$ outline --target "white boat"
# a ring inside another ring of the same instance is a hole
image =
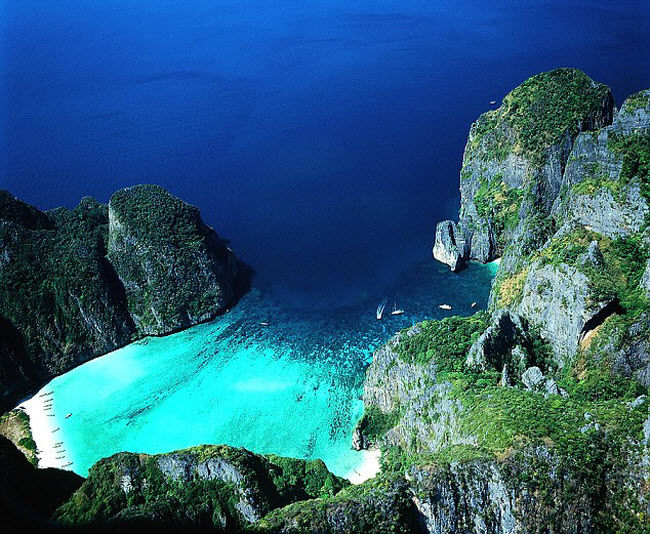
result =
[[[396,303],[394,303],[393,310],[392,308],[391,315],[397,316],[395,315],[400,315],[404,313],[404,310],[402,309],[398,309]]]
[[[260,322],[260,325],[263,326],[269,326],[269,322],[265,322],[267,321],[263,322]]]
[[[381,320],[383,317],[384,312],[387,302],[385,298],[379,305],[377,308],[376,312],[376,316],[377,320]]]
[[[445,310],[450,310],[452,309],[451,305],[446,304],[443,304],[439,305],[439,308]]]
[[[471,304],[471,308],[474,308],[477,304],[477,302],[472,302]]]

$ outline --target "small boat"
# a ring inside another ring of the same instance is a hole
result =
[[[471,308],[472,308],[476,307],[477,303],[478,302],[472,302],[471,304]]]
[[[63,465],[61,466],[63,467],[67,467],[73,464],[73,462],[71,461]]]
[[[451,305],[446,304],[443,304],[439,305],[439,308],[445,310],[450,310],[452,309]]]
[[[66,419],[71,417],[72,415],[72,413],[68,413],[66,416]]]
[[[387,303],[387,299],[384,299],[378,306],[376,312],[376,316],[377,320],[381,320],[383,317],[384,311]]]
[[[64,443],[62,442],[59,442],[55,443],[55,445],[61,445]]]
[[[391,315],[397,316],[395,315],[400,315],[404,313],[404,310],[402,309],[398,309],[396,303],[394,303],[393,310],[392,308]]]
[[[267,321],[263,322],[260,322],[260,325],[263,326],[269,326],[269,322],[265,322]]]
[[[52,430],[52,433],[54,433],[60,430],[60,427],[55,428],[57,429]]]
[[[496,101],[495,100],[491,100],[489,103],[491,104],[489,105],[495,105],[496,103]]]

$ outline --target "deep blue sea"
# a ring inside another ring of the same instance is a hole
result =
[[[618,105],[626,95],[650,85],[650,4],[646,1],[398,1],[84,0],[4,0],[0,2],[0,187],[43,209],[75,205],[86,194],[105,202],[116,189],[137,183],[157,183],[200,208],[205,219],[255,271],[254,290],[232,313],[205,327],[162,340],[145,341],[80,368],[58,380],[57,397],[63,406],[89,384],[109,388],[96,366],[108,365],[123,378],[97,397],[112,399],[64,422],[80,473],[99,453],[108,454],[121,446],[153,451],[179,446],[179,439],[164,439],[164,421],[174,421],[203,403],[224,425],[209,424],[204,415],[194,415],[190,441],[223,441],[267,452],[327,457],[340,473],[345,463],[332,459],[346,448],[359,405],[360,386],[369,351],[400,328],[423,318],[441,316],[437,304],[453,300],[454,313],[470,313],[469,302],[484,306],[492,270],[476,266],[460,275],[452,275],[429,259],[435,222],[456,215],[461,157],[470,124],[495,101],[532,74],[560,66],[576,66],[613,89]],[[215,388],[234,383],[244,367],[224,365],[233,358],[243,364],[256,361],[230,408],[213,396]],[[326,394],[305,413],[297,409],[314,379],[321,385],[331,373],[333,402]],[[374,306],[386,295],[408,311],[403,317],[379,323],[373,320]],[[255,418],[262,389],[287,393],[268,403],[275,415]],[[218,368],[196,394],[194,362],[206,356],[205,369]],[[311,421],[289,446],[280,428]],[[165,370],[184,364],[184,381],[164,382]],[[130,382],[124,369],[137,357],[148,362]],[[264,382],[284,371],[290,377],[283,389]],[[154,401],[165,388],[180,392],[173,402]],[[313,441],[325,433],[336,438],[324,449]],[[272,330],[259,326],[259,309],[271,321]],[[89,453],[99,440],[108,445]]]

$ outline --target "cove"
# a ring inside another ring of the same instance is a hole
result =
[[[363,455],[351,449],[351,433],[364,408],[361,399],[364,373],[375,348],[401,329],[427,318],[440,318],[454,314],[468,315],[485,306],[497,264],[475,265],[456,275],[443,266],[427,258],[402,274],[398,284],[382,295],[370,296],[355,306],[308,309],[273,291],[253,289],[232,309],[212,322],[161,338],[146,338],[83,365],[51,381],[33,399],[52,391],[53,409],[48,431],[57,428],[55,441],[64,443],[58,464],[85,476],[93,462],[120,451],[159,453],[206,443],[241,446],[256,452],[311,459],[320,458],[337,475],[350,476],[363,463]],[[378,322],[375,317],[376,304],[385,296],[406,310],[403,316],[388,316]],[[437,308],[442,302],[452,305],[451,313]]]

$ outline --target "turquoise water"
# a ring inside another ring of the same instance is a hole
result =
[[[395,332],[422,319],[472,313],[472,300],[485,307],[495,266],[474,265],[459,275],[428,259],[402,275],[398,286],[384,295],[371,296],[351,307],[310,310],[296,306],[293,300],[270,289],[265,291],[252,290],[235,308],[213,322],[165,337],[144,339],[84,365],[53,380],[47,388],[54,390],[54,408],[72,470],[84,476],[95,461],[119,451],[157,453],[207,443],[221,443],[245,447],[258,453],[271,453],[302,458],[322,458],[333,472],[344,476],[360,465],[362,457],[350,448],[352,430],[363,409],[361,398],[364,372],[375,348]],[[375,305],[385,296],[395,300],[407,313],[375,320]],[[441,302],[453,305],[452,313],[438,308]]]

